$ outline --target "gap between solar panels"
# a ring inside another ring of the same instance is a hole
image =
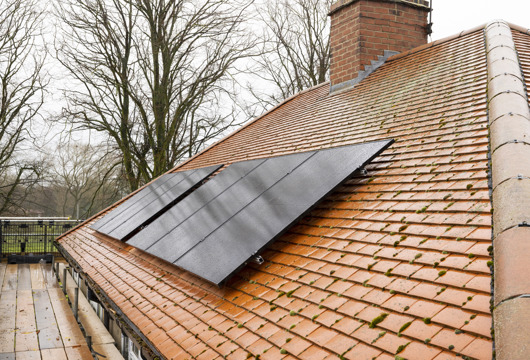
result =
[[[163,175],[143,188],[131,197],[89,227],[93,229],[117,239],[125,241],[143,228],[191,192],[216,171],[220,169],[223,165],[217,165],[204,168]]]
[[[222,167],[222,165],[174,173],[163,176],[143,189],[93,225],[93,229],[119,239],[173,264],[219,286],[311,210],[330,193],[393,143],[393,139],[378,141],[268,158],[233,163],[214,176],[210,176]]]

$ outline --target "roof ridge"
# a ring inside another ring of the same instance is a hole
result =
[[[515,299],[521,297],[530,297],[530,288],[527,281],[522,281],[516,276],[523,260],[526,269],[530,248],[527,244],[530,237],[530,207],[530,125],[530,112],[527,92],[518,54],[512,34],[513,27],[503,20],[496,20],[485,26],[485,35],[488,78],[488,112],[490,131],[490,140],[492,192],[493,215],[494,263],[494,277],[493,310],[497,359],[524,359],[525,347],[516,334],[530,331],[528,321],[521,321],[521,316],[528,316],[526,311],[513,311],[520,308],[521,302],[530,307],[529,300]]]

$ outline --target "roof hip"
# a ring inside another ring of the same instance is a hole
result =
[[[488,24],[485,28],[488,76],[488,108],[489,114],[492,184],[494,256],[494,324],[497,359],[524,359],[527,355],[527,340],[517,335],[530,332],[530,311],[530,289],[529,282],[521,278],[520,269],[527,269],[527,260],[530,256],[530,248],[527,244],[530,237],[530,112],[524,77],[522,73],[517,50],[513,39],[511,26],[501,19]]]

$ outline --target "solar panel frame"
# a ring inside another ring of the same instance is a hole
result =
[[[162,187],[165,183],[174,182],[178,184],[188,177],[188,175],[195,173],[195,171],[188,173],[167,174],[172,176],[165,179],[164,184],[159,184],[155,187],[142,189],[142,191],[124,202],[125,207],[111,211],[112,212],[105,216],[112,216],[112,220],[108,221],[97,229],[100,232],[110,235],[113,230],[124,223],[131,216],[135,214],[143,208],[153,202],[159,200],[164,193]]]
[[[201,187],[201,191],[195,191],[181,201],[178,206],[179,211],[173,214],[171,210],[161,215],[156,221],[156,224],[150,226],[128,240],[128,244],[144,249],[147,249],[164,236],[189,218],[209,203],[214,200],[228,188],[238,181],[244,178],[247,174],[267,159],[256,159],[232,164],[229,166],[230,171],[223,170],[215,176],[215,182],[209,181]]]
[[[178,201],[190,190],[220,168],[220,166],[210,166],[212,167],[202,168],[190,173],[177,183],[171,183],[171,180],[166,182],[156,190],[164,191],[156,197],[142,208],[135,207],[136,212],[133,214],[129,211],[121,215],[123,222],[108,233],[112,237],[123,240],[131,236],[134,230],[138,228],[138,224],[144,225],[152,219],[156,218],[158,214],[166,211],[174,203]]]

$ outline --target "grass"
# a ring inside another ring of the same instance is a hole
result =
[[[49,240],[45,247],[43,242],[27,242],[25,248],[25,253],[51,252],[58,252],[53,244],[53,240]],[[3,243],[1,247],[1,252],[5,254],[17,253],[21,253],[21,247],[19,242],[14,243]]]

